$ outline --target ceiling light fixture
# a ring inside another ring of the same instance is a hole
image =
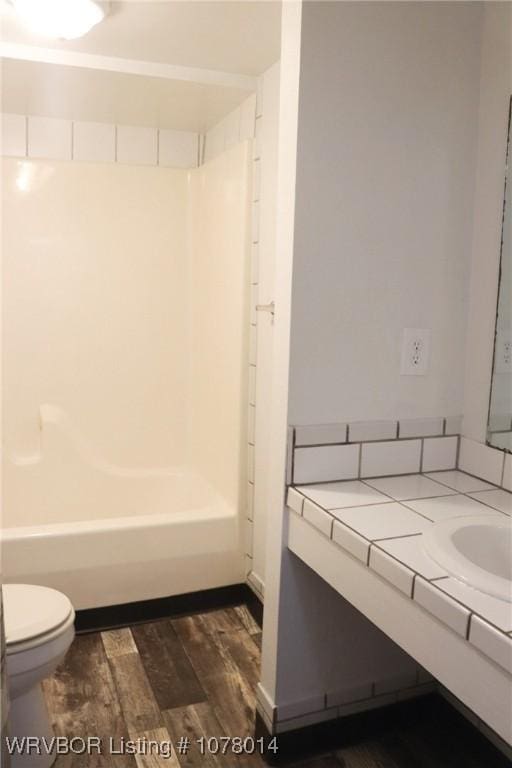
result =
[[[106,14],[105,4],[101,5],[93,0],[9,0],[18,16],[32,33],[44,36],[69,40],[81,37],[87,33],[94,26],[103,20]]]

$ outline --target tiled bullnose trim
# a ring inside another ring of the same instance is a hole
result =
[[[288,488],[287,505],[290,513],[299,516],[306,524],[329,540],[347,556],[356,559],[473,645],[508,672],[512,671],[512,635],[507,615],[493,603],[481,604],[472,597],[473,593],[464,595],[456,592],[448,573],[428,560],[419,544],[422,532],[432,524],[432,519],[409,506],[412,502],[397,502],[382,493],[382,500],[369,505],[355,504],[353,498],[346,507],[331,498],[331,508],[318,495],[322,485],[313,488]],[[461,494],[447,493],[434,498],[461,499]],[[453,507],[453,517],[457,517],[463,507]],[[368,519],[368,514],[380,508],[375,519]],[[315,494],[317,503],[308,498],[309,493]],[[483,504],[481,509],[494,509]],[[358,483],[363,486],[368,485],[368,481]]]
[[[2,124],[2,156],[7,157],[47,160],[70,161],[186,169],[197,168],[201,138],[199,133],[161,128],[151,128],[143,126],[130,126],[117,124],[52,118],[29,115],[2,113],[0,117]]]
[[[483,723],[461,718],[460,711],[450,695],[440,694],[436,691],[431,693],[426,686],[422,694],[407,700],[398,699],[397,703],[338,717],[315,721],[313,712],[308,722],[291,730],[277,732],[271,728],[268,719],[257,712],[255,727],[255,737],[263,739],[266,745],[274,743],[278,751],[265,751],[265,761],[270,765],[284,765],[301,761],[307,756],[313,757],[314,753],[321,754],[337,750],[347,745],[370,739],[376,739],[394,730],[397,723],[432,723],[433,733],[441,719],[444,726],[455,734],[457,739],[472,742],[487,768],[498,768],[505,765],[500,750],[508,757],[511,753],[510,747],[497,737],[493,738]]]
[[[432,679],[425,681],[419,681],[420,666],[416,671],[402,680],[398,679],[376,682],[343,691],[320,694],[310,698],[281,705],[275,705],[260,685],[257,689],[257,709],[267,724],[271,724],[273,733],[281,733],[336,718],[346,717],[354,714],[388,706],[404,700],[426,695],[436,689],[437,683]]]

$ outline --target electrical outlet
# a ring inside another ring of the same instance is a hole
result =
[[[499,333],[496,340],[495,363],[495,372],[498,374],[512,374],[512,340],[509,335],[504,336]]]
[[[414,375],[419,376],[427,374],[429,366],[431,331],[428,329],[404,329],[402,345],[401,375]]]

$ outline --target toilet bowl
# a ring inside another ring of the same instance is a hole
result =
[[[41,687],[42,680],[52,674],[63,659],[74,638],[74,610],[68,598],[60,592],[46,587],[20,584],[7,584],[2,586],[6,643],[6,664],[10,702],[9,729],[12,768],[49,768],[56,758],[52,743],[53,733]]]

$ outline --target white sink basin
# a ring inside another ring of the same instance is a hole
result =
[[[448,573],[469,586],[489,595],[512,603],[512,520],[503,514],[491,515],[458,517],[434,524],[422,538],[424,548],[429,556]]]

